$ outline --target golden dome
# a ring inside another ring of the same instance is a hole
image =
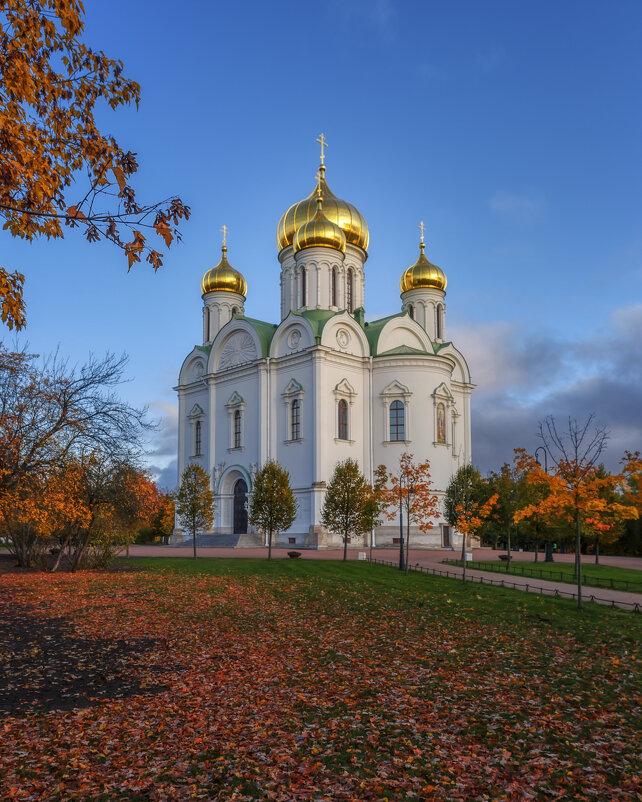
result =
[[[442,269],[435,265],[429,262],[424,253],[425,243],[421,241],[420,246],[420,255],[417,261],[403,273],[400,283],[401,292],[403,293],[413,289],[426,288],[432,288],[444,291],[446,290],[447,282],[446,276]]]
[[[204,294],[215,291],[226,291],[238,293],[245,297],[247,293],[247,283],[242,274],[231,266],[227,259],[226,253],[227,249],[226,245],[222,245],[222,258],[217,266],[207,271],[203,277],[201,284],[202,292]]]
[[[277,228],[277,244],[280,250],[292,245],[297,231],[304,225],[312,221],[316,214],[316,197],[320,188],[323,199],[323,211],[327,220],[339,227],[344,233],[346,241],[361,248],[366,252],[369,241],[369,233],[365,219],[353,205],[336,197],[329,189],[325,180],[325,167],[322,163],[319,169],[319,181],[317,186],[307,198],[293,205],[282,215]]]
[[[330,247],[345,253],[346,246],[346,236],[340,227],[328,219],[324,213],[322,196],[319,192],[316,202],[317,210],[313,218],[299,227],[295,233],[293,241],[294,252],[296,253],[306,248],[317,246]]]

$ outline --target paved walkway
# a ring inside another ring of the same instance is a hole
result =
[[[467,576],[472,580],[497,585],[503,585],[531,592],[575,598],[576,589],[572,584],[516,575],[499,575],[498,573],[467,569]],[[461,577],[463,569],[457,566],[443,565],[443,560],[457,558],[459,554],[450,550],[410,549],[409,564],[414,567],[420,567],[428,571],[435,571],[455,577]],[[636,609],[642,613],[642,594],[585,586],[583,590],[583,599],[630,610]],[[229,558],[266,558],[267,548],[234,549],[202,547],[197,549],[197,554],[202,557]],[[141,556],[192,557],[194,550],[190,547],[146,546],[131,546],[130,556]],[[600,564],[642,570],[642,558],[601,556]],[[302,550],[300,559],[339,560],[344,556],[341,549],[326,550]],[[398,564],[399,549],[376,549],[372,553],[373,559]],[[473,560],[496,560],[502,552],[489,549],[473,549]],[[535,567],[534,553],[516,552],[513,560],[528,562]],[[358,560],[360,551],[369,555],[369,549],[348,549],[348,560]],[[555,554],[555,562],[573,563],[573,554]],[[273,559],[287,558],[288,548],[273,548]],[[594,563],[594,556],[582,555],[582,564]],[[542,558],[541,567],[552,568],[555,563],[544,563]]]

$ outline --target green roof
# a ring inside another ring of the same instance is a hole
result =
[[[440,343],[436,342],[433,342],[433,349],[435,354],[436,354],[442,349],[450,345],[453,345],[451,341]]]
[[[300,312],[293,312],[293,314],[304,317],[310,324],[313,330],[315,339],[315,344],[320,344],[322,332],[328,320],[341,313],[329,310],[310,310],[299,313]]]
[[[389,321],[403,316],[406,313],[399,313],[374,321],[366,322],[364,325],[364,331],[368,340],[372,356],[377,356],[377,346],[379,337],[382,329]]]
[[[254,328],[258,335],[261,344],[262,352],[261,357],[265,358],[269,356],[269,350],[272,339],[277,328],[277,324],[274,324],[240,315],[235,315],[235,319],[243,320],[247,322]]]
[[[401,355],[405,354],[407,355],[411,354],[415,354],[426,355],[427,353],[425,350],[419,349],[405,345],[401,345],[387,351],[377,354],[377,356]]]
[[[195,347],[200,350],[207,354],[209,356],[211,350],[212,344],[210,343],[211,344],[203,345],[196,345]]]

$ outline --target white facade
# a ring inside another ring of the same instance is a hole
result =
[[[454,471],[471,460],[470,395],[473,388],[465,358],[445,337],[444,291],[433,288],[412,289],[402,294],[402,310],[386,319],[364,322],[366,251],[349,243],[344,251],[324,246],[307,247],[295,254],[291,244],[281,250],[281,323],[271,324],[244,316],[243,295],[218,290],[204,294],[203,344],[195,347],[185,360],[179,375],[179,477],[190,462],[198,463],[208,472],[216,499],[215,535],[247,530],[243,515],[244,489],[251,494],[253,473],[270,458],[287,468],[298,503],[298,515],[290,531],[279,534],[277,544],[318,548],[340,545],[340,536],[326,531],[320,522],[325,489],[337,462],[349,457],[356,459],[369,480],[380,463],[394,472],[404,451],[412,452],[417,463],[429,459],[434,489],[441,498]],[[442,518],[427,536],[412,528],[411,544],[436,548],[455,544]],[[392,521],[375,532],[375,545],[392,544],[399,534],[399,524]]]

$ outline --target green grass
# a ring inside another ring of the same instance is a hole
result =
[[[467,563],[468,568],[529,577],[540,579],[576,584],[573,563],[549,563],[545,564],[512,560],[509,571],[506,561],[471,561]],[[642,593],[642,571],[635,569],[630,569],[601,565],[588,564],[582,563],[582,584],[591,587],[605,588]],[[448,560],[447,563],[453,565],[461,565],[461,560]]]
[[[377,589],[403,600],[412,607],[418,603],[431,605],[447,614],[449,610],[463,608],[476,617],[522,626],[526,622],[536,628],[543,625],[582,637],[592,637],[594,626],[606,623],[612,633],[620,629],[627,639],[634,630],[642,637],[642,615],[585,601],[583,611],[579,611],[574,600],[548,597],[509,588],[482,585],[450,578],[415,572],[403,575],[396,568],[355,561],[265,559],[175,558],[151,557],[124,559],[121,563],[160,573],[246,578],[263,577],[271,579],[267,586],[275,593],[279,594],[280,578],[299,584],[309,592],[329,586],[340,593],[342,587],[362,586],[365,594]]]

